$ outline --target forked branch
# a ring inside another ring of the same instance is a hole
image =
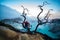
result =
[[[54,9],[49,9],[45,17],[44,16],[44,21],[45,19],[47,23],[48,21],[48,19],[51,14],[49,14],[51,10],[52,12],[53,10]]]
[[[48,4],[46,0],[44,3],[43,1],[43,5],[39,5],[38,7],[39,7],[41,11],[37,16],[38,23],[35,30],[35,33],[39,25],[41,25],[47,22],[42,22],[42,21],[39,17],[42,12],[43,12],[43,8],[42,7]]]
[[[23,8],[23,12],[21,16],[25,17],[24,18],[24,21],[22,22],[25,22],[26,18],[27,13],[26,15],[25,10],[28,12],[29,11],[26,7],[25,9],[23,5],[21,7]]]

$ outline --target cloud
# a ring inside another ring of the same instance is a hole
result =
[[[56,13],[53,13],[50,17],[50,19],[60,19],[60,12]]]

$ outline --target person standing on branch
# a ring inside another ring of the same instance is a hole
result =
[[[29,11],[28,10],[27,8],[24,8],[23,4],[21,7],[23,8],[23,12],[21,16],[25,17],[24,18],[24,20],[22,24],[23,27],[28,30],[29,33],[30,31],[30,24],[27,20],[26,22],[26,17],[27,13],[26,15],[25,10]]]

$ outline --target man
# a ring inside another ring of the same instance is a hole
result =
[[[24,21],[26,22],[23,22],[24,28],[28,30],[29,33],[30,31],[30,23],[28,21]]]

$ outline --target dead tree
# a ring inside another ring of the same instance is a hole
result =
[[[39,17],[42,12],[43,12],[43,8],[41,8],[49,3],[45,2],[47,1],[43,2],[43,5],[39,5],[38,8],[39,6],[41,11],[37,16],[38,23],[35,30],[35,33],[39,25],[41,25],[47,22],[42,22],[42,21]]]

